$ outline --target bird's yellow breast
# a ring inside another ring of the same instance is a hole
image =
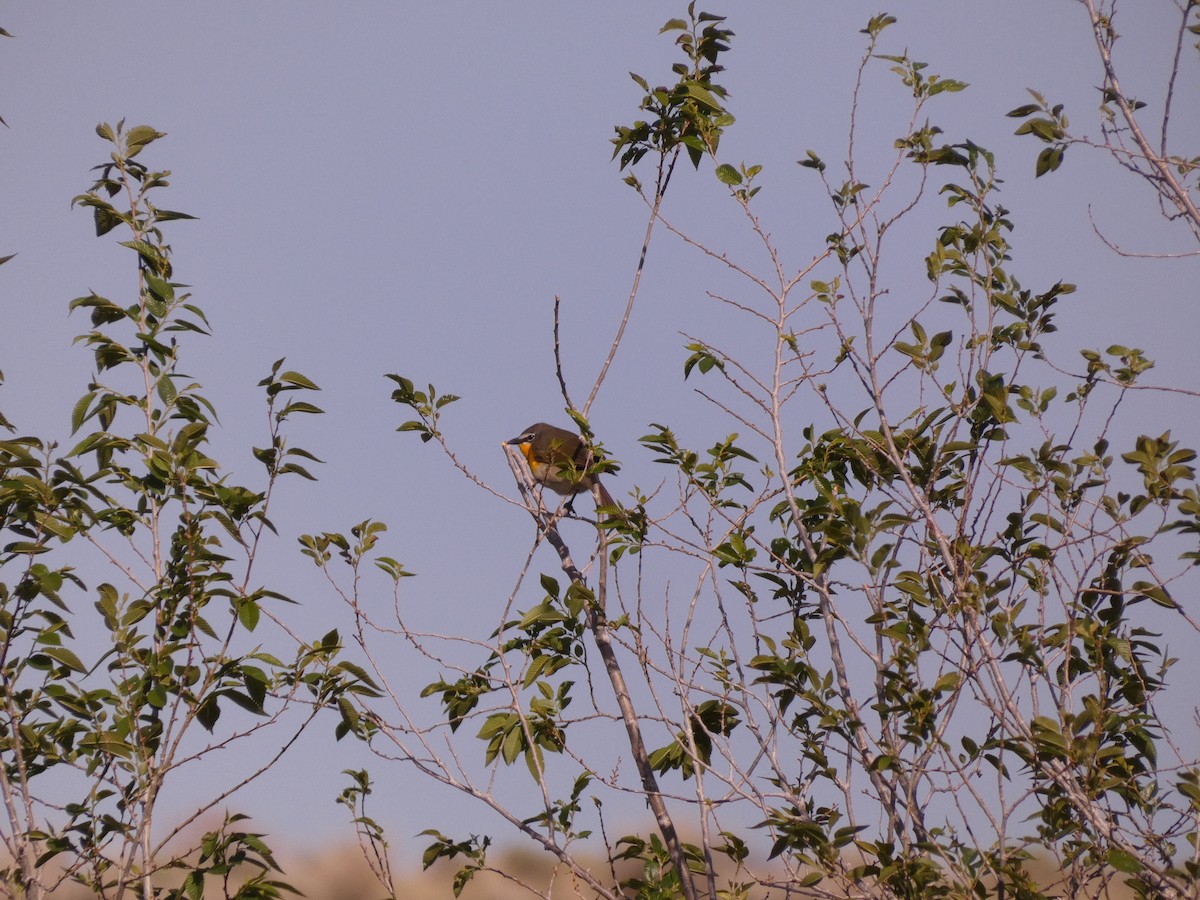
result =
[[[531,471],[536,477],[543,464],[535,458],[533,451],[533,446],[531,442],[523,442],[518,446],[526,459]]]

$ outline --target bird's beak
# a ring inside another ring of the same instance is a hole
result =
[[[504,442],[507,445],[516,446],[522,444],[523,435],[508,440]]]

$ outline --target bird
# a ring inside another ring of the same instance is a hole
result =
[[[558,494],[571,497],[566,508],[573,512],[572,505],[576,494],[598,487],[602,506],[617,506],[616,502],[594,474],[587,473],[593,458],[590,450],[576,433],[542,422],[538,422],[524,429],[520,435],[505,442],[519,448],[524,456],[535,480]]]

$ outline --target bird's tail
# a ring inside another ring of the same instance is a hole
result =
[[[595,485],[598,491],[601,503],[601,506],[610,507],[617,507],[619,505],[601,482],[597,478]]]

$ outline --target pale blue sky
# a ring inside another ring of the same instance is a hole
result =
[[[0,43],[0,146],[4,191],[0,254],[20,253],[0,270],[0,409],[22,429],[67,439],[68,411],[91,375],[89,354],[69,343],[86,319],[66,317],[66,302],[90,290],[129,301],[130,253],[94,236],[90,214],[69,205],[107,153],[92,131],[98,121],[148,123],[170,135],[147,151],[147,162],[175,173],[159,204],[200,217],[170,226],[177,278],[191,285],[216,338],[192,343],[183,367],[204,383],[229,434],[215,437],[215,455],[237,473],[255,472],[246,445],[263,434],[257,382],[278,356],[319,383],[327,417],[299,423],[294,440],[326,460],[317,485],[293,483],[274,510],[283,536],[270,560],[313,630],[339,621],[338,609],[296,560],[292,541],[300,531],[339,530],[369,515],[390,522],[389,550],[422,576],[405,584],[405,602],[430,625],[473,621],[512,580],[531,538],[528,519],[464,481],[428,447],[393,429],[406,416],[389,399],[388,371],[462,395],[445,428],[464,462],[489,483],[512,492],[499,442],[535,419],[563,421],[550,352],[551,300],[563,297],[563,332],[576,396],[583,396],[608,345],[629,287],[644,225],[643,207],[610,162],[612,125],[633,120],[639,95],[627,71],[665,82],[675,53],[657,28],[684,3],[565,4],[235,3],[145,5],[40,2],[5,6],[0,24],[16,36]],[[1148,188],[1101,155],[1072,149],[1062,173],[1034,182],[1035,143],[1011,137],[1015,122],[1003,116],[1037,86],[1064,103],[1080,131],[1093,135],[1098,69],[1082,9],[1069,0],[966,3],[894,4],[900,23],[886,32],[880,49],[930,61],[931,70],[973,85],[930,108],[950,139],[970,138],[996,151],[1014,219],[1015,271],[1029,287],[1070,280],[1080,287],[1060,313],[1062,359],[1073,346],[1136,345],[1160,362],[1152,381],[1200,388],[1200,355],[1195,352],[1199,261],[1117,259],[1093,234],[1087,213],[1122,247],[1154,252],[1191,250],[1186,231],[1163,224]],[[849,89],[864,44],[859,31],[879,5],[850,2],[706,6],[727,15],[736,36],[723,78],[738,123],[721,148],[729,161],[762,162],[766,224],[798,265],[819,251],[830,220],[795,161],[810,147],[834,165],[844,149]],[[626,464],[614,494],[664,475],[634,443],[651,422],[668,422],[697,443],[714,439],[705,421],[677,418],[694,385],[681,382],[683,331],[721,327],[703,293],[724,277],[664,232],[653,247],[628,338],[592,418],[598,434]],[[736,252],[748,245],[708,166],[677,173],[666,213]],[[1154,101],[1167,61],[1149,49],[1173,20],[1169,2],[1140,0],[1123,5],[1132,93]],[[245,806],[274,830],[309,814],[340,826],[333,779],[311,793],[272,787],[250,794]],[[404,838],[427,825],[453,828],[458,802],[406,782],[392,824]],[[887,147],[897,132],[892,107],[904,99],[881,68],[869,84],[863,134]],[[1195,406],[1158,401],[1133,415],[1196,441]],[[1200,142],[1192,57],[1189,91],[1175,101],[1178,146],[1194,154]],[[321,764],[291,759],[287,779],[363,763],[334,756],[325,730],[307,746]],[[926,252],[925,234],[913,236],[913,254]],[[427,820],[434,801],[450,821]],[[412,777],[396,767],[385,778]]]

